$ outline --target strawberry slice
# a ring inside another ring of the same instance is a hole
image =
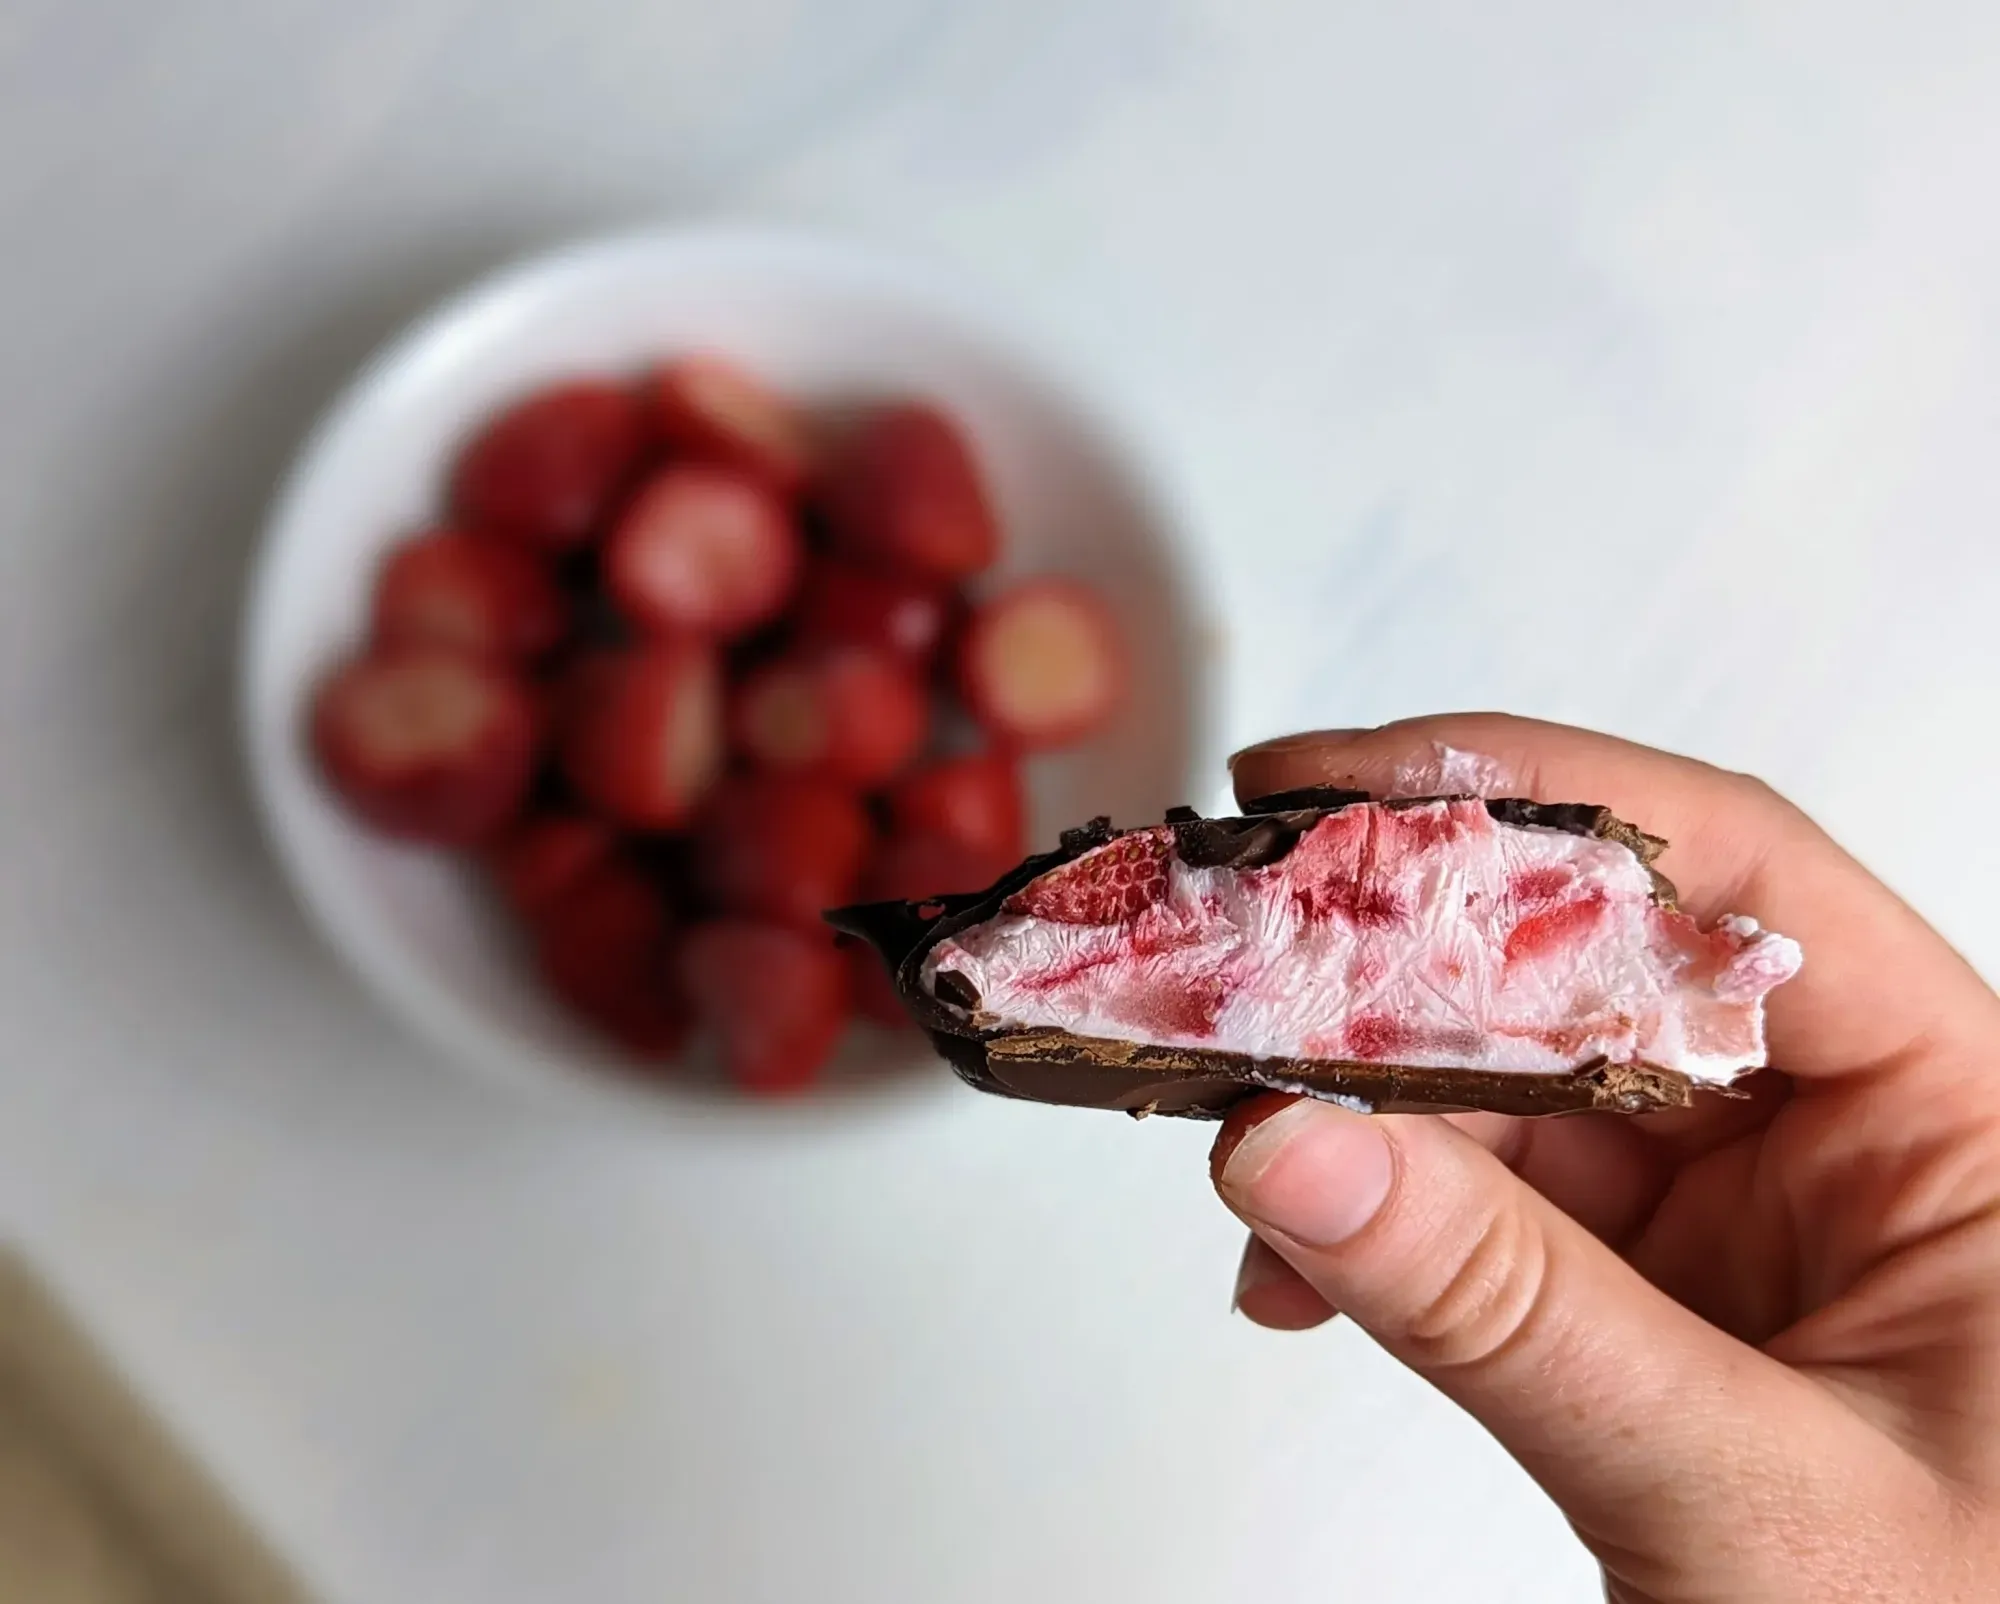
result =
[[[656,431],[671,449],[698,460],[721,463],[757,478],[781,496],[790,497],[801,488],[812,466],[813,446],[805,419],[784,399],[734,363],[703,353],[668,363],[651,383]]]
[[[936,897],[983,891],[1016,864],[1018,854],[999,853],[941,835],[923,833],[893,837],[879,849],[862,880],[864,900],[921,902]]]
[[[1135,917],[1166,897],[1171,837],[1165,832],[1137,832],[1114,841],[1040,877],[1006,900],[1004,911],[1073,925],[1108,925]]]
[[[829,465],[821,501],[839,552],[867,564],[955,582],[991,565],[999,550],[998,527],[970,445],[958,425],[935,406],[909,404],[886,410],[865,421],[843,445]]]
[[[393,550],[379,572],[373,599],[373,638],[381,644],[441,646],[498,658],[531,659],[549,652],[568,631],[568,606],[553,577],[530,550],[447,527],[409,540]]]
[[[491,419],[464,448],[451,475],[450,500],[455,513],[477,529],[560,551],[588,541],[637,464],[645,444],[645,419],[638,398],[622,385],[580,380],[546,388]]]
[[[732,469],[698,464],[681,464],[661,470],[643,485],[619,517],[604,547],[604,572],[610,592],[627,617],[642,628],[659,632],[685,631],[729,639],[779,615],[797,583],[801,561],[800,543],[786,508],[765,485]]]
[[[923,687],[905,667],[884,654],[856,646],[786,656],[757,670],[739,686],[730,711],[731,732],[737,749],[753,764],[772,773],[830,778],[862,789],[878,784],[898,773],[915,755],[927,735],[929,708]]]
[[[563,895],[613,858],[617,848],[617,836],[605,822],[582,814],[551,812],[526,818],[496,842],[485,856],[487,870],[508,904],[524,917],[533,917],[554,904]]]
[[[694,858],[699,884],[727,912],[818,930],[822,911],[851,900],[871,838],[870,824],[860,799],[851,791],[828,782],[741,775],[723,781],[709,795],[696,825]]]
[[[1024,581],[977,607],[960,641],[956,661],[958,686],[969,710],[998,739],[1028,750],[1071,744],[1102,729],[1123,702],[1128,680],[1127,654],[1115,623],[1103,599],[1079,583],[1056,576]]]
[[[1009,754],[991,751],[932,762],[904,776],[887,790],[885,801],[892,828],[897,834],[932,834],[956,841],[972,849],[1011,862],[1024,855],[1024,797],[1019,765]]]
[[[928,664],[936,654],[954,620],[959,600],[951,590],[918,575],[873,570],[833,559],[823,559],[810,568],[798,600],[794,618],[795,638],[803,647],[814,648],[852,644],[887,652],[918,668]]]
[[[660,889],[631,867],[609,862],[584,877],[539,912],[535,932],[535,959],[539,972],[558,999],[604,1035],[641,1058],[670,1058],[684,1043],[692,1018],[680,986],[674,946],[675,927],[670,907]]]
[[[661,639],[640,647],[596,652],[580,660],[564,689],[561,755],[566,773],[581,798],[616,822],[640,830],[673,830],[687,819],[721,768],[723,756],[720,676],[712,651],[697,639]]]
[[[351,660],[324,681],[311,710],[311,740],[323,773],[357,815],[385,834],[444,845],[469,845],[490,837],[519,811],[533,779],[540,722],[528,687],[500,664],[432,647],[382,647]]]
[[[850,1010],[848,961],[827,933],[808,933],[778,925],[730,919],[697,926],[685,940],[681,968],[684,986],[704,1024],[715,1034],[726,1071],[742,1089],[760,1095],[785,1095],[810,1088],[837,1045]]]

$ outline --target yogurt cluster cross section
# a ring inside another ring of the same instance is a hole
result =
[[[1649,1066],[1720,1084],[1765,1063],[1764,998],[1800,968],[1798,944],[1733,914],[1704,931],[1693,918],[1657,900],[1651,871],[1629,847],[1610,839],[1497,821],[1478,799],[1448,799],[1403,806],[1361,802],[1319,818],[1280,860],[1255,867],[1201,867],[1181,860],[1172,825],[1126,833],[1023,886],[990,918],[940,942],[925,958],[921,983],[933,995],[977,1009],[982,1023],[1251,1056],[1531,1073],[1563,1072],[1598,1063]]]

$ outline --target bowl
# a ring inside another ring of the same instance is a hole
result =
[[[700,225],[583,241],[501,270],[425,315],[370,362],[314,430],[270,515],[250,591],[241,668],[243,733],[255,796],[277,856],[309,915],[338,954],[392,1013],[464,1065],[526,1086],[631,1084],[627,1063],[550,1002],[527,970],[521,945],[474,872],[441,854],[384,841],[357,825],[321,781],[302,740],[303,710],[319,675],[361,639],[373,570],[384,548],[436,516],[445,463],[478,421],[523,393],[562,375],[630,371],[689,348],[730,355],[809,406],[840,407],[898,394],[930,397],[954,411],[974,437],[1007,537],[1000,573],[1060,570],[1096,584],[1111,600],[1135,650],[1135,697],[1115,728],[1089,745],[1030,764],[1031,816],[1037,845],[1095,813],[1141,822],[1196,794],[1207,702],[1199,583],[1190,552],[1141,460],[1048,358],[1039,356],[974,293],[924,269],[843,242],[759,228]],[[853,1028],[827,1080],[835,1090],[884,1080],[933,1061],[917,1037]]]

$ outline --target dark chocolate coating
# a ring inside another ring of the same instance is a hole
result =
[[[892,968],[903,1003],[964,1080],[983,1091],[1037,1102],[1193,1118],[1221,1118],[1237,1103],[1267,1090],[1293,1091],[1373,1112],[1476,1110],[1535,1116],[1593,1110],[1632,1113],[1688,1105],[1695,1085],[1685,1075],[1648,1066],[1594,1062],[1565,1073],[1519,1073],[1308,1059],[1258,1059],[1242,1054],[1087,1037],[1052,1029],[1003,1029],[980,1023],[975,998],[933,998],[920,985],[923,958],[937,942],[995,915],[1008,897],[1037,878],[1123,834],[1102,818],[1065,833],[1056,851],[1030,858],[986,891],[916,903],[874,903],[834,910],[825,917],[839,930],[872,943]],[[1237,818],[1205,819],[1186,807],[1168,813],[1179,857],[1196,866],[1254,868],[1282,860],[1303,833],[1329,814],[1371,799],[1363,792],[1320,787],[1256,800]],[[1596,806],[1495,798],[1484,805],[1499,823],[1599,837],[1627,847],[1649,868],[1666,844]],[[1654,871],[1655,898],[1671,906],[1674,888]],[[1386,803],[1391,807],[1414,806],[1447,798],[1417,798]]]

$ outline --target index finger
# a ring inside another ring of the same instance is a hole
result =
[[[1676,886],[1682,907],[1706,925],[1726,913],[1744,913],[1801,943],[1806,962],[1799,976],[1770,995],[1767,1019],[1772,1062],[1791,1075],[1813,1078],[1900,1067],[1927,1046],[1992,1036],[2000,1006],[1982,980],[1936,932],[1793,805],[1753,777],[1588,731],[1494,713],[1425,716],[1372,729],[1293,736],[1249,748],[1231,763],[1241,800],[1323,783],[1370,791],[1403,790],[1446,750],[1485,760],[1486,792],[1552,802],[1596,803],[1671,844],[1658,866]],[[1446,771],[1440,789],[1464,783]]]

